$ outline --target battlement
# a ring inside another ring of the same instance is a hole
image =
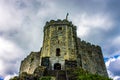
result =
[[[92,44],[83,40],[82,41],[80,40],[82,39],[78,38],[78,42],[79,46],[78,44],[79,48],[80,49],[84,51],[86,51],[90,53],[93,51],[97,53],[102,53],[101,48],[100,46]]]
[[[56,20],[50,20],[49,22],[47,21],[45,26],[44,29],[44,30],[49,27],[52,26],[58,26],[61,25],[59,26],[66,25],[68,26],[71,27],[76,30],[76,26],[73,25],[72,22],[65,19],[64,20],[58,19],[59,20],[54,21]]]
[[[78,48],[78,62],[80,66],[82,66],[83,69],[87,70],[92,73],[94,74],[98,74],[107,76],[107,74],[103,59],[102,50],[101,52],[101,47],[97,45],[95,45],[80,39],[81,38],[77,38]]]

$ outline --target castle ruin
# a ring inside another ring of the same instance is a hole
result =
[[[71,68],[80,67],[88,71],[93,74],[98,74],[104,76],[108,76],[107,73],[103,58],[102,51],[100,46],[94,45],[85,41],[81,41],[81,39],[77,37],[76,30],[76,26],[73,25],[72,22],[71,22],[66,19],[62,20],[58,20],[56,21],[54,20],[49,21],[51,22],[46,22],[45,26],[44,27],[44,36],[43,45],[40,51],[38,52],[31,52],[21,63],[20,70],[20,74],[24,72],[26,72],[29,74],[33,74],[35,70],[38,66],[43,66],[47,68],[49,70],[66,70],[67,68]]]

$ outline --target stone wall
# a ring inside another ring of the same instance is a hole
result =
[[[79,66],[80,66],[84,69],[89,71],[90,72],[94,74],[98,74],[104,76],[108,76],[107,73],[105,65],[103,58],[102,51],[101,52],[101,47],[96,45],[93,45],[87,42],[83,41],[81,41],[78,37],[78,52],[79,50],[78,55],[78,62]]]
[[[58,20],[56,21],[52,20],[49,22],[47,22],[44,28],[44,36],[43,45],[40,51],[41,52],[32,52],[21,62],[20,73],[20,74],[23,72],[27,72],[28,74],[32,74],[37,67],[40,66],[44,66],[48,69],[53,71],[56,64],[60,64],[61,70],[63,70],[67,67],[80,67],[94,74],[96,73],[100,75],[107,76],[107,73],[101,49],[101,47],[96,45],[93,45],[87,42],[79,40],[81,39],[79,38],[77,38],[76,30],[76,26],[73,25],[72,22],[70,22],[66,20]]]
[[[27,72],[28,74],[32,74],[36,68],[37,67],[39,66],[40,62],[40,52],[31,52],[30,55],[27,56],[21,63],[20,70],[20,74],[23,72]]]

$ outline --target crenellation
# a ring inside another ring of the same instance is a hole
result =
[[[52,27],[60,25],[63,26],[68,25],[68,27],[72,27],[75,32],[76,30],[76,26],[73,25],[72,22],[67,21],[69,20],[62,20],[58,19],[57,21],[53,20],[49,21],[51,22],[46,22],[46,24],[44,28],[44,32],[46,29],[47,28],[48,28],[52,26]]]
[[[82,69],[83,67],[84,69],[89,71],[90,72],[94,74],[96,73],[102,75],[103,77],[103,75],[107,76],[107,74],[104,62],[102,58],[103,58],[102,51],[101,52],[101,47],[97,45],[94,45],[90,43],[83,40],[81,41],[80,37],[79,39],[78,37],[78,49],[82,51],[79,51],[79,55],[81,59],[82,60],[78,60],[82,63],[81,67],[82,65]]]

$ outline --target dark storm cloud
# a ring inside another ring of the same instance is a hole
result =
[[[67,10],[72,10],[69,12],[74,12],[72,13],[76,12],[74,13],[79,12],[84,12],[91,13],[91,14],[100,12],[104,10],[106,6],[105,3],[106,5],[106,1],[102,2],[104,1],[96,0],[73,0],[69,1],[65,0],[59,0],[61,1],[56,1],[59,6],[62,7],[63,6],[64,7],[63,10],[65,8]]]
[[[26,9],[27,11],[28,7],[31,11],[32,9],[35,14],[39,9],[40,8],[41,8],[45,5],[42,5],[41,1],[35,0],[28,0],[30,1],[24,0],[16,0],[14,4],[17,9],[22,10]]]
[[[88,32],[88,35],[87,35],[83,37],[82,38],[93,43],[98,44],[102,46],[103,47],[101,48],[106,47],[106,49],[103,49],[104,56],[113,55],[114,55],[114,53],[119,49],[115,49],[118,48],[118,47],[114,45],[114,46],[110,44],[113,44],[113,40],[117,37],[120,36],[120,22],[119,24],[120,18],[120,8],[119,10],[120,4],[119,6],[120,1],[118,0],[105,0],[107,1],[101,0],[90,0],[88,1],[84,0],[80,0],[79,2],[79,0],[75,2],[77,6],[81,7],[79,6],[83,7],[79,9],[82,11],[88,13],[89,16],[99,14],[104,14],[104,16],[101,16],[101,19],[108,15],[109,15],[110,19],[113,24],[111,27],[112,27],[111,29],[104,31],[106,30],[102,30],[98,28],[92,28],[92,26]],[[103,27],[107,28],[107,26],[105,25],[100,26]],[[109,45],[107,48],[106,45]],[[96,23],[96,21],[93,22]],[[80,5],[77,5],[78,4]]]
[[[113,37],[116,33],[116,36],[120,34],[120,30],[119,32],[120,28],[120,8],[119,10],[120,6],[120,0],[110,0],[109,2],[108,0],[107,6],[107,10],[106,8],[107,13],[110,13],[113,20],[114,20],[115,24],[113,29],[110,34],[112,36],[113,34]]]
[[[107,10],[108,11],[110,12],[108,13],[114,14],[112,15],[116,16],[116,19],[118,17],[119,19],[120,15],[119,16],[120,12],[120,8],[119,10],[120,6],[120,0],[108,0],[107,7],[108,5]]]

